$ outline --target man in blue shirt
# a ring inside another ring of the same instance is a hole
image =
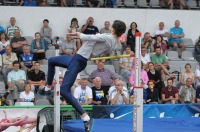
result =
[[[185,49],[185,43],[182,38],[184,38],[185,34],[184,36],[183,28],[180,27],[180,22],[181,21],[177,20],[175,22],[175,27],[171,28],[170,31],[170,43],[174,50],[177,50],[177,46],[178,47],[182,48],[180,50],[179,57],[181,57],[182,53]]]
[[[3,27],[1,25],[0,28],[0,34],[5,32]]]

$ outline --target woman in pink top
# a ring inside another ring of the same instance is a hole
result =
[[[141,79],[140,77],[141,81],[141,85],[140,83],[141,86],[147,85],[148,81],[149,81],[147,73],[143,68],[143,64],[141,62],[141,71],[140,75]],[[131,72],[130,79],[129,81],[132,86],[136,85],[135,84],[135,70],[134,68]]]

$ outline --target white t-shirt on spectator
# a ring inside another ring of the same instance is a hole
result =
[[[150,57],[150,55],[146,53],[144,57],[141,55],[141,60],[143,63],[144,64],[148,64],[146,63],[151,62]]]
[[[85,90],[84,90],[80,87],[82,86],[79,86],[75,88],[74,92],[74,96],[77,100],[78,98],[78,101],[83,103],[87,103],[88,99],[89,99],[93,98],[92,91],[93,90],[89,87],[87,85]]]
[[[157,29],[155,33],[156,35],[165,34],[167,32],[168,34],[168,30],[166,29],[161,30]],[[163,37],[164,40],[168,41],[168,37]]]
[[[24,99],[24,102],[31,102],[31,100],[35,98],[34,93],[30,91],[30,93],[28,95],[24,92],[26,91],[24,91],[20,93],[20,98]]]
[[[199,68],[195,70],[195,77],[200,77],[200,69]],[[200,85],[200,81],[197,79],[196,80],[196,84],[195,82],[197,88],[198,85]]]

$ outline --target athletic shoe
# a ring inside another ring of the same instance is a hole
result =
[[[84,121],[85,132],[90,132],[93,120],[91,119],[88,121]]]

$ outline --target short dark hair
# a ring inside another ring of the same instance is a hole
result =
[[[37,61],[35,61],[34,64],[38,64],[36,63],[41,64]]]
[[[21,65],[20,64],[18,60],[16,60],[12,63],[14,67],[15,64],[17,64]]]
[[[124,48],[127,49],[127,48],[131,49],[132,48],[128,45]]]
[[[161,47],[160,46],[156,46],[155,49],[161,49]]]
[[[45,19],[44,18],[43,23],[45,22],[49,23],[49,20],[47,19]]]
[[[171,80],[173,84],[173,79],[172,78],[168,78],[167,81],[167,82]]]
[[[123,21],[117,20],[115,20],[112,26],[112,27],[115,31],[116,36],[119,37],[123,34],[125,33],[126,29],[126,25]]]

